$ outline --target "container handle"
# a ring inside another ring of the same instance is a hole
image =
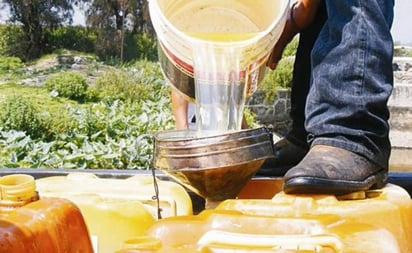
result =
[[[202,249],[221,247],[237,248],[241,247],[250,246],[253,244],[253,246],[258,248],[290,250],[296,251],[297,250],[319,252],[326,252],[323,250],[327,249],[327,252],[341,252],[342,247],[342,242],[335,236],[331,234],[305,235],[288,234],[282,235],[261,235],[229,232],[216,230],[210,230],[203,235],[198,242],[199,248]]]
[[[160,206],[159,191],[159,187],[157,181],[157,179],[155,173],[155,168],[153,162],[153,157],[152,157],[150,158],[149,158],[151,162],[150,163],[150,169],[152,173],[154,189],[154,196],[152,196],[152,200],[156,201],[157,205],[157,218],[158,220],[162,219],[162,215],[161,214],[162,210]],[[154,134],[149,134],[151,133],[147,134],[144,134],[137,137],[137,141],[145,139],[150,139],[153,143],[153,154],[155,149],[155,144],[154,142],[155,138]]]

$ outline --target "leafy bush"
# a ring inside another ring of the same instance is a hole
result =
[[[265,94],[265,101],[271,101],[275,100],[277,91],[279,89],[290,89],[293,76],[293,72],[294,56],[295,56],[299,41],[299,37],[295,36],[291,42],[287,45],[283,52],[282,57],[277,66],[275,70],[269,70],[266,74],[262,82],[259,86],[259,90],[262,90]]]
[[[33,105],[29,98],[19,96],[8,97],[1,105],[0,118],[0,125],[6,130],[17,130],[27,132],[25,133],[33,138],[45,138],[47,135],[47,122],[45,118],[38,112],[34,104]]]
[[[119,68],[108,71],[94,81],[94,89],[97,89],[103,100],[119,100],[131,102],[131,103],[140,101],[151,100],[156,100],[156,97],[163,96],[168,96],[168,90],[161,87],[165,86],[163,76],[160,70],[160,66],[156,63],[145,61],[138,61],[128,67],[129,68]],[[159,91],[163,91],[160,94]]]
[[[151,37],[148,33],[144,32],[134,36],[135,41],[135,45],[133,45],[137,50],[137,58],[152,61],[156,61],[158,60],[157,49],[157,41],[155,37]]]
[[[24,66],[20,58],[16,57],[6,57],[0,56],[0,74],[3,73],[9,72],[10,71],[14,71]]]
[[[150,134],[163,129],[171,129],[174,123],[170,109],[170,104],[167,96],[155,101],[145,101],[139,107],[135,104],[127,104],[117,100],[110,104],[101,102],[85,108],[67,107],[67,113],[75,123],[76,127],[69,132],[59,134],[55,140],[49,142],[43,141],[35,141],[24,133],[15,130],[7,131],[0,131],[0,167],[62,168],[67,169],[76,168],[99,169],[149,169],[153,152],[153,140]]]
[[[52,52],[58,49],[63,49],[79,51],[79,52],[92,53],[94,52],[94,45],[96,41],[96,34],[89,28],[78,26],[61,26],[46,33],[46,37],[48,42],[51,46],[49,48],[50,51],[48,53]]]
[[[84,76],[78,73],[74,72],[61,72],[50,77],[46,80],[45,85],[47,89],[51,92],[56,92],[58,97],[63,97],[75,100],[80,101],[84,99],[86,95],[88,86],[87,82]]]
[[[124,101],[129,100],[134,101],[138,96],[140,87],[136,84],[136,80],[133,80],[129,75],[127,71],[123,69],[111,69],[100,76],[96,79],[94,84],[94,88],[101,97],[101,99],[110,100],[120,100]]]
[[[249,108],[245,107],[244,110],[243,116],[245,120],[248,127],[249,128],[256,128],[261,127],[261,126],[257,120],[257,115]]]
[[[283,52],[282,57],[283,58],[289,57],[290,56],[294,56],[298,47],[299,41],[299,36],[295,36],[292,40],[286,47]]]
[[[153,144],[151,134],[161,130],[174,128],[174,121],[171,111],[169,95],[170,87],[165,84],[158,63],[139,61],[120,68],[116,71],[121,73],[122,79],[118,78],[117,82],[108,82],[99,89],[92,87],[88,89],[88,93],[92,90],[97,94],[111,94],[112,98],[106,98],[101,101],[92,103],[88,100],[81,104],[65,99],[52,99],[53,103],[57,103],[61,106],[53,105],[60,110],[48,111],[47,129],[37,131],[49,134],[50,138],[35,139],[30,135],[17,129],[7,129],[0,125],[0,167],[39,168],[59,168],[68,169],[72,168],[103,169],[149,169],[153,152]],[[124,92],[118,88],[108,92],[104,90],[129,79],[135,81],[122,88],[131,89],[120,96],[122,100],[113,98],[116,92]],[[131,92],[135,88],[131,86],[138,86],[137,93]],[[42,104],[36,104],[48,108]],[[49,101],[44,101],[46,105]]]
[[[22,27],[18,25],[3,25],[0,30],[0,55],[17,57],[21,59],[25,59],[26,57],[25,53],[28,47]]]
[[[265,95],[265,101],[273,101],[275,98],[278,89],[290,89],[292,79],[293,65],[294,62],[292,57],[288,57],[286,58],[282,58],[277,65],[276,69],[268,71],[259,88],[260,90],[264,91]]]

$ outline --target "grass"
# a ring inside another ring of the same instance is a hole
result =
[[[75,101],[63,98],[54,98],[50,96],[48,91],[44,87],[24,86],[19,84],[13,83],[8,83],[0,85],[0,103],[4,101],[7,97],[20,96],[28,98],[35,104],[36,104],[41,111],[46,111],[52,114],[56,113],[60,111],[65,107],[70,104],[80,106]]]

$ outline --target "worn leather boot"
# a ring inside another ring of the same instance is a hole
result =
[[[291,168],[299,163],[307,153],[309,149],[294,144],[285,138],[283,138],[274,144],[274,158],[269,158],[265,160],[265,161],[259,170],[256,175],[265,176],[277,177],[281,177]]]
[[[384,187],[388,179],[388,170],[381,167],[371,162],[362,156],[344,149],[330,146],[320,145],[314,145],[301,162],[286,173],[284,177],[284,184],[283,189],[285,193],[292,194],[324,194],[341,195],[359,191],[364,191],[370,189],[376,189]]]

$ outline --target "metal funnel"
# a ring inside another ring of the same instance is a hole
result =
[[[155,134],[155,146],[153,162],[155,168],[159,169],[194,192],[206,199],[206,208],[211,208],[215,204],[226,199],[235,198],[244,186],[258,170],[266,158],[273,157],[273,138],[271,133],[265,128],[257,128],[217,134],[214,132],[210,132],[186,130],[177,130],[165,131]]]

